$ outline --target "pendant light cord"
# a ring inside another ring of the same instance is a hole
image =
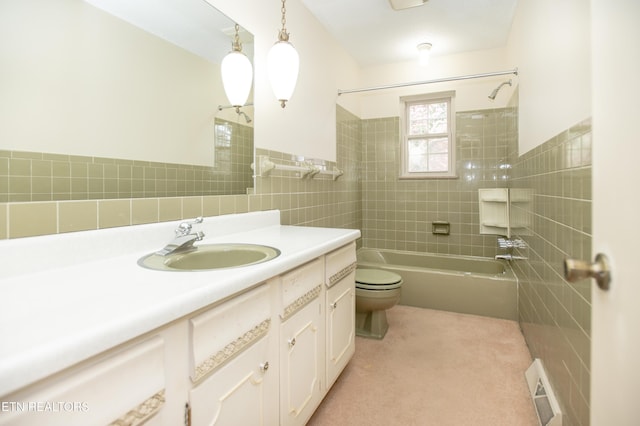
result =
[[[278,39],[281,41],[288,41],[289,39],[289,35],[286,30],[286,9],[285,4],[286,0],[282,0],[282,5],[281,9],[282,15],[281,21],[282,25],[282,28],[279,33]]]
[[[234,39],[232,43],[232,50],[241,52],[242,50],[242,46],[240,41],[239,32],[239,26],[236,22],[235,27],[235,32]]]

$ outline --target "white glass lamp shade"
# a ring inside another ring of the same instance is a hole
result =
[[[427,66],[429,63],[432,45],[431,43],[422,43],[417,46],[417,48],[419,56],[419,64],[422,66]]]
[[[239,107],[245,105],[251,91],[253,74],[251,63],[247,56],[240,51],[234,50],[224,57],[221,64],[221,70],[222,80],[225,92],[229,101],[232,106]]]
[[[272,89],[276,98],[280,101],[283,108],[292,95],[296,85],[299,68],[299,56],[292,44],[287,41],[281,40],[273,45],[268,54],[267,59],[267,70]]]

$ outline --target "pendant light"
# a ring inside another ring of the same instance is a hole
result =
[[[295,48],[289,41],[289,35],[285,29],[286,20],[285,16],[286,12],[285,5],[286,0],[282,0],[282,5],[281,9],[282,13],[282,28],[279,32],[278,41],[273,45],[268,53],[267,60],[267,71],[273,92],[283,108],[292,95],[296,85],[299,68],[299,56]]]
[[[236,112],[239,112],[240,107],[245,106],[251,90],[253,76],[253,72],[251,63],[247,56],[242,52],[242,47],[239,36],[239,25],[235,23],[235,35],[232,44],[232,49],[223,59],[221,65],[221,73],[224,90],[231,105],[236,108]]]

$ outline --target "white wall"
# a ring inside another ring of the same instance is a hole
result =
[[[519,0],[508,42],[508,63],[519,67],[519,133],[520,155],[539,145],[569,127],[591,116],[590,27],[589,0]]]
[[[334,40],[299,0],[286,1],[286,25],[291,41],[300,55],[300,71],[296,88],[292,98],[284,109],[280,107],[271,90],[266,73],[266,59],[268,51],[276,40],[281,24],[281,2],[276,0],[206,0],[254,34],[255,44],[255,86],[254,90],[255,118],[254,130],[256,147],[330,160],[336,160],[336,141],[335,110],[337,102],[358,116],[358,105],[354,99],[337,99],[338,88],[356,85],[358,75],[358,68],[354,60]]]
[[[395,89],[387,89],[357,94],[345,94],[340,97],[358,97],[361,103],[362,119],[368,119],[395,116],[399,115],[399,98],[403,96],[452,90],[456,90],[456,111],[462,111],[505,107],[517,83],[517,76],[513,75],[500,76],[414,86]],[[371,87],[478,74],[508,70],[513,68],[505,65],[505,49],[491,49],[460,54],[432,57],[428,66],[424,68],[419,65],[417,59],[413,62],[407,62],[368,67],[362,70],[359,87]],[[500,83],[512,79],[513,86],[503,86],[494,102],[489,100],[488,96]]]
[[[80,155],[205,165],[211,165],[213,160],[214,117],[217,113],[217,105],[228,103],[222,89],[218,66],[119,20],[80,0],[1,0],[0,5],[0,136],[0,149]]]
[[[506,48],[470,52],[454,55],[432,57],[427,69],[422,68],[415,62],[398,63],[368,67],[361,70],[361,77],[357,87],[368,87],[514,69],[518,68],[518,76],[505,76],[417,86],[399,89],[389,89],[358,95],[342,95],[341,98],[354,97],[360,102],[361,119],[395,116],[399,114],[399,97],[409,95],[452,90],[456,90],[456,109],[459,111],[505,107],[518,84],[519,91],[519,134],[520,154],[524,153],[579,122],[591,116],[589,2],[584,0],[519,0]],[[504,86],[493,103],[486,97],[499,83],[512,78],[513,87]]]
[[[399,96],[456,89],[458,110],[504,107],[515,87],[503,87],[495,102],[489,102],[487,96],[500,82],[510,78],[520,86],[520,151],[524,153],[591,114],[589,56],[589,4],[583,0],[519,0],[507,48],[431,58],[431,65],[426,71],[413,63],[401,63],[361,69],[298,0],[287,1],[287,26],[302,61],[296,92],[284,110],[274,98],[265,71],[266,54],[276,39],[280,25],[280,2],[275,0],[207,0],[255,35],[254,130],[257,147],[335,161],[335,108],[336,102],[362,118],[397,116]],[[227,104],[226,99],[215,99],[207,94],[215,91],[213,82],[190,84],[194,79],[174,77],[176,61],[169,61],[153,70],[139,69],[137,75],[126,74],[130,95],[125,102],[112,98],[107,86],[91,84],[96,75],[113,76],[112,70],[101,69],[100,56],[88,54],[107,52],[105,40],[99,41],[99,31],[87,31],[87,27],[100,28],[89,20],[88,5],[80,0],[3,0],[0,5],[4,10],[0,17],[3,38],[0,53],[18,46],[18,55],[27,61],[28,45],[50,49],[52,60],[63,58],[74,67],[74,73],[63,77],[70,81],[81,79],[87,90],[76,93],[88,102],[97,96],[104,101],[89,108],[70,107],[67,101],[70,93],[63,87],[46,87],[48,79],[61,77],[59,69],[45,62],[32,69],[41,77],[38,84],[16,92],[15,79],[25,77],[18,72],[8,77],[18,62],[12,57],[2,64],[0,112],[0,139],[3,149],[29,150],[53,152],[51,141],[73,150],[75,154],[149,159],[159,161],[194,162],[182,156],[197,157],[203,165],[210,154],[203,141],[210,137],[205,127],[215,115],[217,104]],[[337,90],[505,70],[519,68],[519,75],[438,84],[393,90],[337,96]],[[166,89],[164,101],[158,101],[158,93],[140,90],[135,80],[157,79]],[[197,100],[184,107],[179,98],[180,90],[194,94]],[[27,39],[6,43],[7,35],[19,30]],[[109,119],[124,110],[131,119],[119,122]],[[201,75],[213,76],[217,71],[198,64]],[[68,10],[74,10],[77,16],[70,20]],[[118,154],[121,148],[129,150],[126,156]],[[176,144],[175,140],[183,140],[187,148]],[[176,82],[185,86],[174,92]]]
[[[218,66],[151,37],[80,0],[1,0],[0,5],[0,132],[0,149],[30,151],[208,165],[212,160],[213,118],[226,114],[217,112],[217,106],[229,104],[220,86]],[[301,59],[300,75],[294,95],[284,110],[275,99],[267,79],[265,67],[267,52],[276,40],[281,24],[281,3],[277,0],[209,0],[212,4],[255,35],[255,80],[253,120],[257,147],[330,160],[336,160],[335,112],[338,88],[355,85],[358,73],[356,64],[298,0],[287,1],[287,26]],[[355,114],[359,113],[355,99],[341,99],[340,103]],[[114,69],[112,64],[119,62],[129,67]]]

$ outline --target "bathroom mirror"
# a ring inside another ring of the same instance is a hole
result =
[[[204,0],[54,0],[44,3],[38,0],[4,0],[0,6],[0,58],[5,76],[0,83],[0,142],[0,176],[7,174],[6,184],[0,185],[0,202],[243,194],[253,187],[251,164],[253,160],[253,112],[251,96],[239,114],[228,105],[220,74],[220,61],[230,51],[236,23]],[[240,27],[239,35],[244,52],[253,63],[253,36]]]

